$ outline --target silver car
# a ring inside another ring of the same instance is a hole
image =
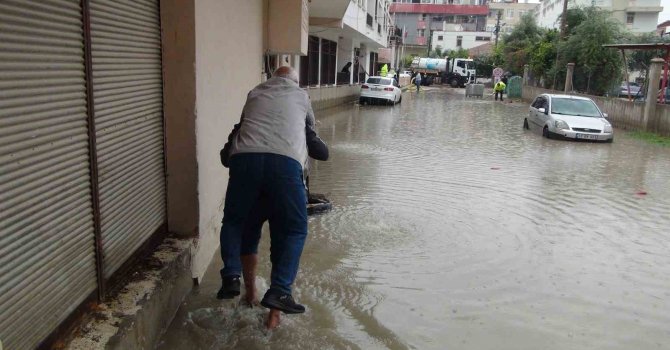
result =
[[[524,119],[523,128],[539,131],[547,138],[556,138],[613,142],[613,128],[607,120],[607,115],[601,111],[595,103],[589,98],[567,95],[542,94],[537,97],[530,106],[528,117]]]

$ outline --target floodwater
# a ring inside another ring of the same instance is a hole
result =
[[[327,194],[334,204],[332,212],[310,218],[308,238],[293,296],[308,307],[307,314],[283,316],[281,327],[271,333],[261,326],[267,311],[216,300],[220,259],[216,256],[202,285],[188,297],[163,340],[161,349],[628,349],[670,349],[670,149],[632,139],[619,129],[612,145],[549,140],[521,129],[527,105],[468,99],[449,90],[437,88],[419,93],[405,93],[401,106],[353,106],[329,110],[317,116],[320,135],[330,144],[331,161],[315,164],[311,179],[312,191]],[[258,285],[261,295],[266,290],[269,276],[268,230],[264,229]]]

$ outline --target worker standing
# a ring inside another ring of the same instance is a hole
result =
[[[500,101],[503,101],[503,95],[506,88],[506,84],[501,80],[495,84],[494,89],[495,98],[496,102],[498,100],[498,96],[500,96]]]

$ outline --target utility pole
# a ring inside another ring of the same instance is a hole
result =
[[[497,49],[499,39],[500,27],[500,22],[502,14],[501,10],[498,10],[496,23],[495,30],[495,48]]]
[[[431,48],[432,40],[431,18],[429,15],[427,23],[428,22],[427,28],[429,32],[427,48],[427,56],[425,57],[430,57]]]

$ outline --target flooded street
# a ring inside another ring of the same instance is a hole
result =
[[[331,109],[317,115],[319,134],[330,145],[331,161],[314,164],[310,181],[313,192],[325,193],[335,205],[331,212],[309,218],[309,234],[294,292],[296,300],[307,305],[306,315],[283,316],[281,328],[269,333],[262,326],[265,309],[238,306],[236,301],[218,301],[220,257],[216,256],[202,284],[187,298],[162,342],[161,349],[627,349],[670,349],[670,150],[628,137],[624,131],[616,130],[613,145],[549,140],[521,128],[528,104],[503,104],[467,98],[439,88],[420,93],[404,93],[401,106],[353,106]],[[269,282],[269,232],[265,226],[260,251],[259,292],[264,293]]]

